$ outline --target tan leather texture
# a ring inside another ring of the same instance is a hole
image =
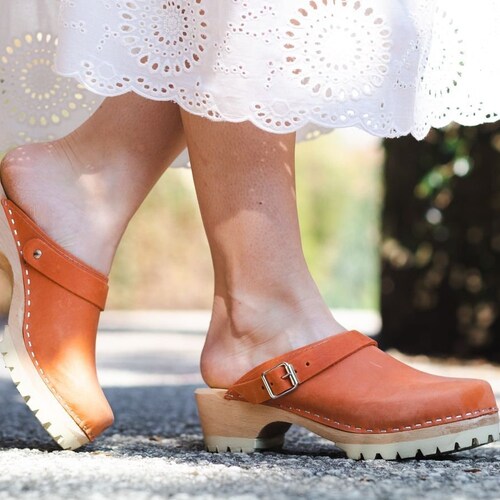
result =
[[[23,246],[23,257],[25,262],[45,276],[74,294],[92,303],[101,310],[104,310],[108,291],[107,279],[103,279],[103,277],[79,262],[65,252],[61,252],[60,248],[39,238],[34,238],[27,241]],[[42,252],[37,258],[35,252]]]
[[[25,305],[23,332],[25,346],[39,374],[62,405],[91,440],[113,423],[113,414],[98,381],[95,363],[95,343],[100,310],[104,307],[108,285],[107,277],[94,270],[55,243],[20,209],[13,202],[3,199],[2,204],[11,225],[12,234],[17,245],[24,279]]]
[[[292,352],[287,357],[287,363],[291,364],[293,367],[300,367],[300,376],[297,368],[294,370],[299,383],[303,383],[344,358],[369,345],[377,345],[376,341],[358,332],[353,332],[349,337],[349,342],[339,342],[334,336]],[[271,399],[271,394],[263,384],[262,374],[263,370],[259,367],[247,374],[243,382],[234,384],[230,390],[237,393],[250,403],[261,403]],[[265,378],[273,395],[279,395],[290,389],[293,384],[287,369],[282,363],[281,356],[266,362],[271,367],[266,370]],[[335,343],[334,349],[328,348],[328,343]]]
[[[380,350],[374,341],[356,331],[349,331],[287,353],[260,365],[246,374],[227,390],[225,398],[256,403],[260,402],[295,413],[325,425],[349,432],[362,433],[388,433],[405,431],[444,424],[499,412],[491,386],[483,380],[452,378],[432,375],[412,368]],[[261,377],[262,373],[271,370],[265,376],[274,394],[279,394],[293,386],[288,370],[278,364],[286,362],[290,364],[298,380],[297,388],[275,399],[271,398]]]

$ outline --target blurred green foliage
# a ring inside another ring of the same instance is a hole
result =
[[[305,256],[313,276],[330,307],[378,309],[379,275],[378,256],[380,200],[381,196],[380,164],[382,160],[382,152],[374,141],[364,146],[357,144],[342,144],[345,132],[330,134],[309,142],[299,144],[297,151],[297,185],[299,212]]]
[[[305,255],[312,273],[323,295],[331,307],[377,309],[379,294],[379,259],[378,254],[382,151],[379,141],[356,130],[334,132],[313,140],[301,143],[297,147],[297,183],[299,214]],[[213,275],[209,249],[202,224],[190,170],[185,168],[168,170],[152,191],[128,227],[117,254],[110,277],[110,293],[107,304],[108,309],[166,309],[199,308],[208,309],[212,306]],[[0,277],[0,309],[6,312],[9,300],[8,279]]]
[[[496,360],[500,359],[500,320],[498,304],[500,297],[500,122],[467,127],[452,124],[441,129],[433,129],[423,141],[417,141],[411,137],[385,141],[386,157],[384,169],[385,198],[382,214],[382,252],[381,309],[383,326],[381,339],[385,347],[394,347],[405,352],[464,356],[485,356]]]
[[[353,134],[334,133],[297,145],[297,184],[299,212],[305,255],[312,273],[329,306],[336,307],[377,309],[379,290],[378,235],[381,189],[380,174],[382,151],[378,141],[368,140],[360,131]],[[111,290],[108,306],[112,308],[211,308],[213,287],[211,260],[199,213],[190,170],[186,169],[169,169],[150,195],[130,225],[118,252],[111,276]]]

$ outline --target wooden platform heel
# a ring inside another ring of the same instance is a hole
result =
[[[280,422],[275,420],[274,408],[256,407],[250,403],[229,401],[224,398],[226,390],[206,389],[197,389],[195,395],[206,447],[208,451],[217,452],[231,451],[236,452],[248,452],[278,449],[283,446],[285,433],[290,428],[290,424]]]

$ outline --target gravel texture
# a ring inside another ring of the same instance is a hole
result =
[[[303,430],[294,428],[289,431],[284,449],[282,453],[234,454],[210,454],[204,451],[192,391],[202,384],[196,368],[204,335],[186,328],[182,334],[169,328],[168,318],[146,322],[144,328],[116,315],[105,318],[98,346],[100,377],[116,415],[116,424],[94,443],[76,452],[58,451],[22,401],[4,369],[0,370],[0,499],[86,499],[223,498],[246,499],[260,498],[405,499],[437,499],[500,498],[500,445],[494,444],[434,460],[390,462],[376,461],[357,462],[348,459],[330,443]],[[500,369],[484,364],[431,363],[424,358],[412,358],[411,363],[435,373],[489,378],[499,395]]]

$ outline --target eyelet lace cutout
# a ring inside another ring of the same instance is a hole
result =
[[[7,146],[55,137],[63,122],[69,122],[74,118],[79,119],[90,114],[96,103],[95,96],[84,90],[84,86],[77,82],[55,74],[52,68],[54,55],[57,45],[57,40],[54,34],[39,31],[12,38],[0,48],[0,151],[4,144]]]
[[[162,2],[152,1],[146,2],[138,0],[125,2],[119,14],[121,21],[118,28],[122,35],[122,41],[129,49],[129,53],[150,72],[158,72],[166,78],[172,74],[190,71],[194,65],[198,64],[203,55],[208,38],[208,27],[204,17],[203,0],[190,0],[180,1],[170,0]]]
[[[25,0],[7,0],[0,33],[0,146],[63,135],[80,123],[101,102],[99,96],[113,96],[132,91],[150,99],[175,101],[186,110],[211,119],[238,122],[249,120],[262,129],[278,133],[297,132],[297,140],[313,137],[338,127],[355,126],[381,137],[395,137],[410,133],[421,140],[432,126],[443,126],[453,120],[468,125],[500,119],[500,64],[497,53],[499,43],[500,1],[484,0],[475,3],[452,0],[252,0]],[[59,75],[49,72],[59,36],[55,67]],[[91,92],[83,91],[74,80],[62,76],[72,77]]]
[[[438,35],[444,39],[449,41],[449,46],[447,51],[438,51],[436,45],[431,45],[425,53],[423,75],[421,82],[421,87],[423,91],[436,100],[440,99],[451,93],[453,88],[460,85],[464,69],[464,61],[467,57],[466,53],[467,49],[464,39],[464,34],[460,29],[453,17],[447,11],[443,11],[439,6],[436,9],[434,19],[434,29]],[[439,81],[434,80],[430,77],[440,71],[443,75],[443,79]]]
[[[375,88],[380,88],[389,69],[391,43],[391,30],[383,10],[377,12],[377,2],[363,1],[340,2],[335,0],[318,0],[303,3],[283,29],[286,42],[284,46],[286,50],[285,59],[290,73],[300,79],[300,84],[307,88],[312,95],[316,95],[324,101],[338,100],[343,103],[346,99],[359,100],[363,95],[370,96]]]

